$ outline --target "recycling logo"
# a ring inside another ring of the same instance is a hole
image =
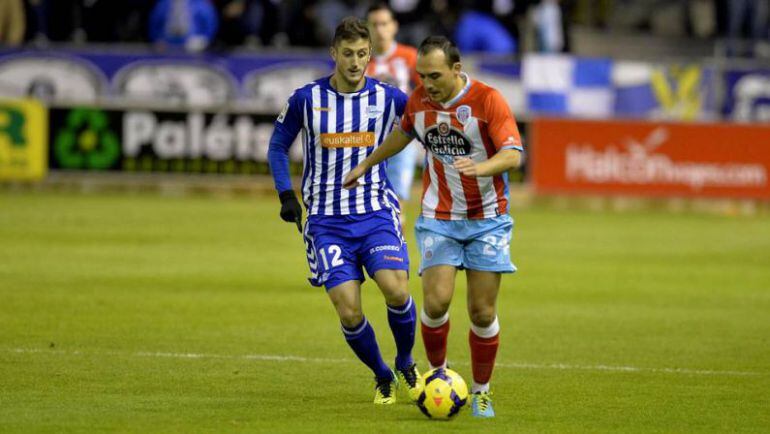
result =
[[[20,148],[25,146],[26,142],[24,134],[25,120],[24,113],[14,107],[3,105],[0,108],[0,134],[7,140],[11,147]]]
[[[89,108],[76,108],[68,113],[65,128],[57,134],[54,144],[54,150],[55,156],[62,168],[71,169],[108,169],[114,166],[120,156],[120,142],[115,133],[109,129],[108,117],[103,111]]]

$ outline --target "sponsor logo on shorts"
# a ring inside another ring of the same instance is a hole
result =
[[[372,254],[379,252],[385,251],[389,251],[400,252],[401,248],[400,246],[392,245],[379,245],[381,246],[377,246],[370,249],[369,253]]]
[[[383,257],[385,260],[401,262],[404,262],[403,258],[399,257],[392,256],[388,255],[383,256]]]

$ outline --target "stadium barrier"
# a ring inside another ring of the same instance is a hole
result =
[[[47,141],[48,119],[45,107],[35,100],[0,100],[0,181],[15,180],[38,180],[44,178],[47,171]]]
[[[144,106],[122,107],[118,104],[82,106],[59,104],[49,108],[49,153],[50,169],[57,171],[97,171],[101,172],[205,174],[238,175],[269,174],[267,153],[277,114],[269,114],[210,109],[166,110]],[[303,147],[299,134],[290,149],[290,170],[294,175],[302,172]],[[524,165],[511,173],[510,180],[515,183],[524,182],[526,175],[526,160]],[[419,146],[417,162],[418,166],[423,166],[424,149]],[[519,121],[519,128],[525,133],[527,123]]]
[[[323,52],[241,53],[226,55],[161,54],[142,49],[121,53],[81,49],[0,51],[0,98],[34,96],[49,103],[49,115],[24,115],[28,125],[50,123],[50,133],[46,124],[29,132],[29,155],[42,146],[42,157],[27,158],[26,174],[15,172],[14,179],[40,179],[48,165],[55,171],[85,170],[110,172],[165,173],[268,174],[266,153],[274,119],[293,89],[331,71],[329,56]],[[770,121],[770,69],[757,65],[719,65],[709,59],[687,64],[637,62],[532,54],[515,63],[508,59],[467,57],[464,62],[471,75],[498,88],[516,113],[526,146],[536,153],[538,145],[529,135],[542,122],[536,116],[696,120],[725,119],[754,122]],[[572,178],[539,185],[537,176],[531,176],[540,191],[589,192],[600,193],[766,197],[766,190],[759,186],[760,172],[697,166],[686,170],[675,164],[672,169],[648,169],[656,173],[643,182],[614,179],[594,183],[595,174],[584,179]],[[0,177],[10,178],[9,150],[20,150],[9,146],[7,133],[0,145]],[[302,146],[295,144],[291,150],[292,172],[301,171]],[[562,156],[541,174],[563,171],[566,152],[551,150]],[[510,178],[517,182],[530,176],[527,165]],[[627,164],[609,157],[591,164]],[[668,123],[667,135],[686,127]],[[699,152],[699,143],[691,139],[688,152]],[[690,127],[712,132],[712,124],[700,124]],[[632,139],[643,142],[647,133],[642,132]],[[752,138],[758,147],[770,139]],[[639,185],[644,192],[631,192],[630,185]],[[606,138],[622,145],[623,136]],[[717,138],[706,132],[705,141]],[[741,131],[753,128],[735,126]]]
[[[268,173],[267,154],[269,139],[273,130],[274,115],[229,112],[185,111],[165,111],[137,108],[103,108],[91,106],[65,107],[50,108],[50,169],[61,170],[185,173],[248,174]],[[291,150],[292,162],[301,161],[302,146],[295,144]]]
[[[770,200],[770,126],[715,123],[675,123],[636,121],[602,121],[542,118],[534,120],[530,138],[531,180],[536,192],[543,194],[587,194],[671,197],[704,197]]]

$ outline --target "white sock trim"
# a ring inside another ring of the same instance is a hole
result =
[[[495,336],[500,332],[500,328],[497,316],[496,316],[493,322],[487,327],[480,327],[475,325],[471,322],[471,329],[474,334],[479,337],[484,338],[491,338]]]
[[[421,309],[420,317],[422,324],[423,324],[431,328],[437,328],[443,325],[448,322],[449,318],[449,313],[447,312],[441,317],[436,319],[430,318],[424,310],[425,309]]]
[[[446,369],[447,367],[447,363],[446,358],[443,363],[441,365],[437,366],[433,366],[433,365],[429,363],[430,370],[432,370],[437,368],[441,368]]]
[[[413,302],[413,300],[411,296],[410,296],[407,303],[406,303],[402,309],[396,309],[386,304],[387,310],[395,314],[403,314],[407,313],[411,309]]]
[[[345,328],[345,327],[341,325],[342,332],[347,336],[354,336],[360,334],[368,324],[366,317],[364,317],[362,322],[358,325],[356,329],[352,330],[349,330]]]
[[[489,383],[479,384],[474,381],[472,385],[471,393],[485,392],[489,392],[490,386],[489,388]]]

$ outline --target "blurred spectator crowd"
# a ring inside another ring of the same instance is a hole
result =
[[[52,42],[87,43],[152,43],[162,49],[184,48],[189,51],[224,50],[241,47],[322,47],[328,45],[336,25],[343,17],[351,15],[363,17],[370,3],[365,1],[339,0],[0,0],[0,46],[45,45]],[[768,42],[768,0],[401,0],[389,0],[388,4],[400,24],[399,41],[416,45],[429,34],[443,34],[454,39],[463,52],[485,52],[511,54],[523,51],[558,52],[570,51],[570,26],[577,25],[602,31],[644,32],[660,36],[727,39]]]

